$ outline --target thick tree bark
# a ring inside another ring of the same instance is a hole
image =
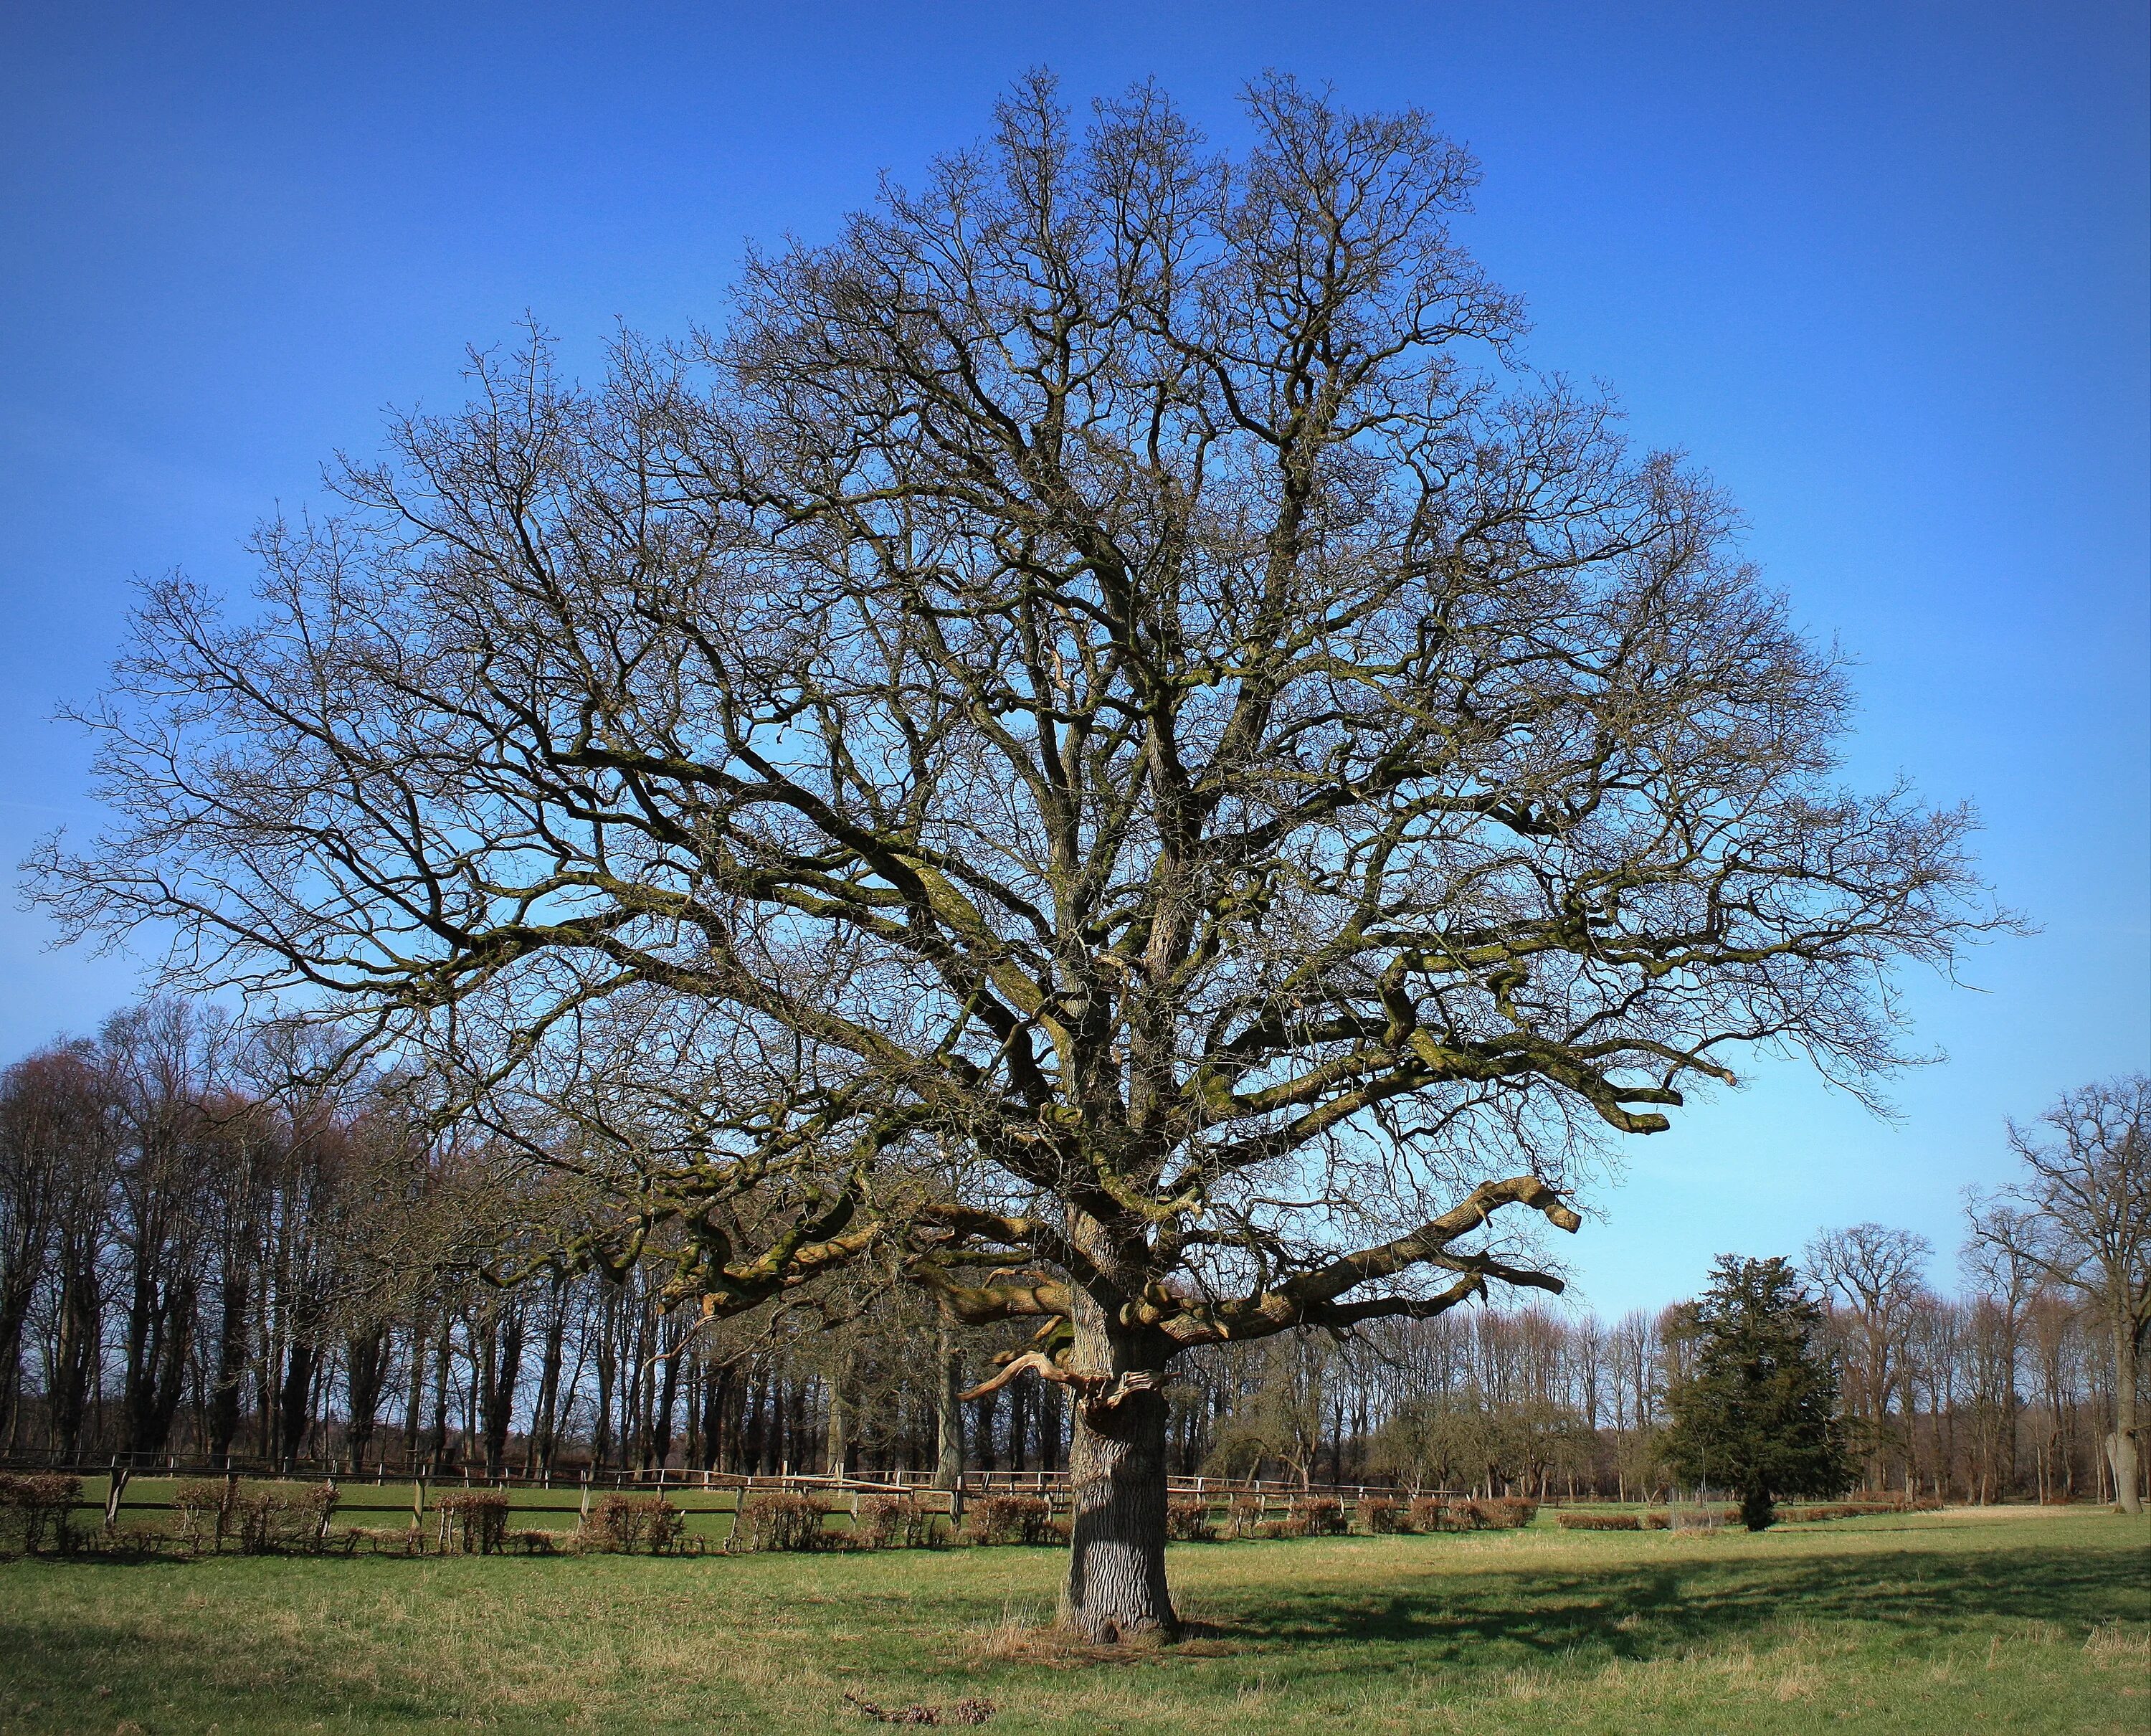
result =
[[[2117,1506],[2125,1513],[2142,1512],[2140,1460],[2136,1419],[2138,1366],[2132,1321],[2118,1321],[2113,1330],[2116,1371],[2116,1427],[2105,1441]]]
[[[1070,1565],[1059,1613],[1061,1625],[1087,1641],[1114,1644],[1143,1634],[1176,1638],[1179,1629],[1166,1577],[1167,1480],[1166,1441],[1168,1406],[1157,1390],[1135,1391],[1110,1404],[1111,1389],[1100,1399],[1077,1401],[1070,1464],[1074,1513]],[[1162,1369],[1163,1347],[1136,1335],[1110,1329],[1097,1305],[1079,1292],[1074,1311],[1073,1369],[1079,1374],[1119,1376]]]

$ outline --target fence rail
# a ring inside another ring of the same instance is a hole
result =
[[[82,1476],[155,1479],[211,1477],[258,1480],[332,1481],[342,1488],[420,1483],[436,1488],[655,1492],[703,1489],[877,1493],[921,1492],[939,1487],[933,1472],[900,1470],[839,1473],[747,1474],[678,1467],[594,1470],[580,1466],[533,1473],[467,1464],[444,1465],[385,1460],[353,1469],[332,1461],[301,1460],[281,1466],[259,1460],[220,1461],[165,1454],[110,1455],[102,1461],[19,1453],[0,1455],[0,1470],[58,1470]],[[1416,1490],[1374,1482],[1345,1484],[1172,1475],[1167,1483],[1172,1495],[1259,1494],[1280,1499],[1310,1496],[1358,1500],[1369,1496],[1454,1495],[1455,1491]],[[967,1470],[959,1484],[964,1495],[1065,1492],[1071,1479],[1069,1471]]]

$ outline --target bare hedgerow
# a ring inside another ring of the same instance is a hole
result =
[[[1263,1496],[1257,1493],[1244,1492],[1233,1495],[1229,1504],[1227,1521],[1229,1534],[1236,1539],[1254,1536],[1258,1526],[1263,1522],[1266,1505]]]
[[[443,1553],[448,1552],[452,1542],[458,1542],[463,1553],[494,1554],[504,1549],[510,1508],[509,1497],[503,1491],[486,1490],[453,1491],[440,1496],[436,1506],[439,1516],[436,1546]]]
[[[1176,1497],[1169,1501],[1167,1516],[1168,1537],[1174,1541],[1209,1541],[1216,1539],[1217,1527],[1208,1500],[1200,1496]]]
[[[1510,1496],[1484,1499],[1469,1504],[1475,1513],[1479,1528],[1496,1530],[1520,1529],[1530,1526],[1538,1512],[1538,1503],[1527,1498]]]
[[[966,1515],[965,1534],[974,1544],[1039,1546],[1055,1541],[1050,1504],[1041,1496],[1008,1494],[982,1496],[972,1502]]]
[[[25,1553],[38,1553],[48,1541],[58,1553],[71,1550],[74,1539],[70,1515],[80,1499],[82,1482],[78,1476],[61,1473],[0,1474],[0,1513],[13,1545]]]
[[[180,1516],[180,1535],[190,1548],[199,1552],[205,1538],[211,1551],[220,1549],[230,1526],[233,1505],[238,1492],[235,1478],[199,1478],[181,1480],[175,1486],[171,1506]]]
[[[872,1549],[923,1546],[930,1541],[934,1515],[909,1496],[866,1496],[858,1504],[852,1536],[858,1546]]]
[[[795,1491],[778,1491],[755,1497],[745,1511],[748,1547],[759,1551],[809,1552],[833,1546],[836,1540],[826,1527],[827,1508],[810,1496]]]
[[[243,1487],[231,1504],[231,1524],[237,1535],[242,1553],[258,1554],[289,1551],[315,1551],[323,1547],[331,1519],[341,1499],[333,1484],[303,1485],[264,1483]]]
[[[676,1546],[684,1526],[684,1515],[660,1496],[615,1492],[606,1495],[576,1535],[580,1547],[604,1552],[631,1553],[639,1546],[646,1546],[651,1553],[663,1552]]]

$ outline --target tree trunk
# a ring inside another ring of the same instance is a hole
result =
[[[828,1397],[824,1449],[824,1472],[831,1477],[842,1478],[848,1470],[850,1424],[848,1389],[851,1359],[848,1354],[840,1357],[836,1368],[825,1384]]]
[[[276,1396],[277,1420],[273,1453],[276,1460],[287,1473],[293,1470],[302,1446],[317,1353],[310,1334],[294,1332],[283,1379]]]
[[[447,1413],[452,1345],[452,1329],[449,1319],[443,1318],[434,1347],[433,1405],[433,1418],[426,1455],[429,1469],[438,1475],[445,1467],[448,1431]]]
[[[944,1306],[937,1322],[936,1352],[938,1379],[935,1391],[937,1449],[934,1487],[954,1490],[964,1468],[964,1448],[963,1430],[961,1359],[949,1313]]]
[[[2106,1437],[2107,1456],[2112,1471],[2115,1502],[2123,1512],[2134,1514],[2143,1511],[2138,1444],[2136,1426],[2138,1362],[2132,1323],[2125,1318],[2117,1321],[2113,1329],[2116,1377],[2114,1430]]]
[[[541,1351],[539,1388],[526,1457],[526,1470],[542,1475],[549,1474],[554,1449],[566,1325],[566,1308],[564,1297],[565,1273],[556,1272],[551,1281],[551,1292]]]
[[[678,1400],[681,1371],[685,1358],[684,1339],[676,1339],[667,1349],[650,1434],[650,1467],[662,1472],[671,1456],[675,1414]]]
[[[361,1470],[377,1430],[377,1416],[387,1373],[387,1328],[377,1324],[348,1337],[347,1359],[347,1419],[346,1443],[350,1469],[354,1476]]]
[[[1151,1389],[1131,1394],[1112,1407],[1078,1402],[1070,1462],[1074,1513],[1070,1565],[1059,1615],[1063,1627],[1093,1642],[1116,1643],[1145,1633],[1177,1638],[1179,1625],[1171,1599],[1165,1570],[1167,1491],[1166,1440],[1168,1407],[1162,1394]],[[1074,1312],[1073,1367],[1080,1373],[1116,1375],[1162,1368],[1162,1348],[1131,1334],[1108,1331],[1101,1310],[1079,1291]]]

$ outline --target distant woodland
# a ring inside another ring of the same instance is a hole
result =
[[[1025,1340],[1019,1327],[954,1334],[914,1288],[860,1275],[805,1303],[778,1300],[728,1320],[664,1305],[662,1247],[615,1268],[576,1249],[559,1181],[502,1163],[487,1134],[421,1122],[388,1081],[308,1087],[297,1035],[161,1000],[119,1014],[94,1039],[52,1045],[0,1075],[0,1440],[12,1459],[99,1465],[116,1455],[277,1468],[573,1474],[580,1469],[796,1473],[1063,1470],[1071,1419],[1057,1385],[1022,1379],[967,1402],[958,1396]],[[1667,1392],[1688,1354],[1686,1303],[1607,1322],[1562,1304],[1485,1307],[1202,1348],[1184,1359],[1169,1394],[1172,1473],[1632,1498],[1668,1485],[1659,1454]],[[2113,1365],[2097,1315],[2027,1263],[1969,1242],[1953,1295],[1924,1282],[1931,1248],[1910,1234],[1867,1223],[1819,1239],[1799,1258],[1826,1298],[1847,1424],[1865,1485],[1972,1501],[2108,1498],[2101,1440],[2113,1426]]]

